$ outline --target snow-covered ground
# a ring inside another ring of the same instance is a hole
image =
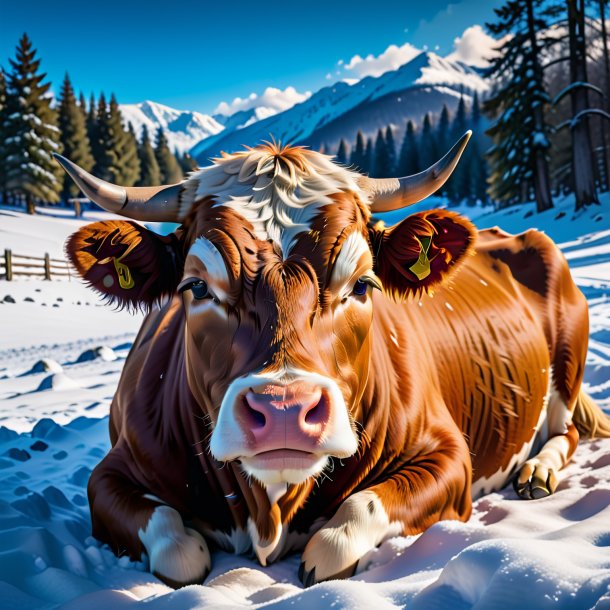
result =
[[[0,608],[124,609],[144,602],[148,608],[378,608],[610,608],[610,439],[582,442],[554,497],[521,502],[510,488],[484,497],[475,503],[473,518],[467,523],[440,522],[420,536],[392,538],[365,557],[353,579],[323,583],[304,590],[297,579],[298,555],[264,569],[248,558],[215,552],[212,571],[205,584],[173,591],[144,570],[145,565],[118,558],[91,537],[86,492],[87,476],[109,448],[107,412],[124,360],[142,319],[101,307],[96,296],[76,281],[0,281]],[[559,201],[556,209],[542,216],[527,216],[529,207],[475,216],[479,227],[498,225],[513,233],[537,225],[561,243],[575,278],[591,302],[591,339],[585,379],[590,393],[610,411],[610,197],[601,206],[573,218],[571,200]],[[64,238],[82,222],[69,218],[69,212],[49,212],[34,218],[0,207],[0,251],[7,247],[24,254],[61,254]],[[104,213],[88,214],[85,221],[101,218]]]

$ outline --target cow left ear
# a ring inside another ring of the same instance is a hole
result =
[[[370,236],[375,258],[375,274],[383,281],[384,290],[397,301],[403,300],[410,295],[429,290],[446,280],[464,258],[473,252],[477,231],[470,221],[456,213],[443,210],[431,210],[411,215],[396,225],[384,229],[377,226],[370,229]]]
[[[78,272],[92,288],[104,295],[110,303],[133,309],[146,309],[156,301],[174,292],[182,274],[183,262],[179,239],[175,234],[165,237],[157,234],[132,221],[113,221],[94,222],[81,228],[69,238],[66,244],[66,253]]]

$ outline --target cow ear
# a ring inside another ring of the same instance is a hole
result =
[[[84,226],[70,237],[66,244],[66,252],[73,265],[89,285],[104,295],[109,302],[132,309],[148,308],[155,301],[174,292],[182,274],[183,260],[178,239],[174,234],[167,237],[159,236],[134,222],[126,221],[101,221]]]
[[[376,227],[371,229],[371,241],[375,258],[375,273],[382,281],[386,292],[396,300],[402,300],[411,295],[427,291],[443,282],[466,256],[473,252],[477,231],[470,221],[455,213],[443,210],[432,210],[414,214],[392,227],[385,229]]]

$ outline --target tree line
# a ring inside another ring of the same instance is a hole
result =
[[[496,21],[486,24],[491,34],[504,41],[486,74],[494,84],[493,95],[484,103],[484,111],[494,120],[489,132],[493,142],[488,154],[490,168],[489,195],[501,206],[508,206],[535,197],[538,212],[553,208],[552,193],[574,191],[577,210],[599,202],[598,191],[610,189],[610,159],[607,121],[610,117],[610,68],[605,14],[609,0],[508,0],[495,11]]]
[[[391,124],[378,130],[375,138],[366,138],[362,132],[358,131],[355,142],[349,144],[342,138],[335,153],[336,161],[374,177],[396,177],[415,174],[428,168],[444,155],[455,142],[469,129],[473,131],[473,137],[454,173],[439,193],[447,198],[451,206],[464,202],[470,205],[490,203],[487,194],[487,173],[485,155],[487,140],[484,134],[484,125],[479,96],[475,91],[471,103],[467,103],[465,95],[461,95],[453,116],[446,103],[437,119],[427,112],[418,126],[412,119],[406,122],[401,141],[397,142],[396,131]]]
[[[40,69],[40,62],[29,38],[25,33],[18,43],[15,59],[9,59],[10,69],[6,74],[0,69],[0,160],[0,195],[5,202],[24,203],[29,213],[35,213],[35,204],[41,202],[66,202],[79,196],[80,191],[53,159],[52,153],[61,153],[86,170],[105,180],[126,186],[149,186],[178,182],[197,165],[188,154],[177,156],[170,150],[166,136],[161,128],[154,134],[149,134],[145,125],[138,139],[131,124],[124,124],[116,98],[113,94],[108,101],[102,92],[97,100],[92,94],[88,103],[82,93],[77,98],[69,77],[66,73],[56,104],[50,94],[50,84]]]

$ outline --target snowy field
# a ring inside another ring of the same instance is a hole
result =
[[[469,523],[440,522],[420,536],[393,538],[365,557],[353,579],[323,583],[304,590],[297,579],[298,555],[264,569],[248,558],[215,552],[212,571],[204,586],[191,586],[174,592],[144,570],[144,565],[116,557],[91,537],[85,486],[90,473],[109,448],[107,414],[121,368],[142,319],[101,306],[96,296],[76,281],[0,281],[0,609],[45,608],[120,610],[141,604],[150,609],[225,608],[403,608],[610,608],[610,440],[582,442],[554,497],[529,502],[518,500],[511,488],[477,500]],[[610,413],[610,198],[604,199],[604,205],[574,217],[571,200],[557,202],[557,208],[541,216],[527,216],[529,207],[472,217],[480,228],[498,225],[513,233],[536,225],[561,243],[575,278],[589,300],[591,311],[591,339],[585,379],[589,393]],[[62,212],[48,212],[32,219],[7,208],[0,208],[0,250],[9,247],[22,254],[61,256],[64,238],[81,223]],[[86,222],[108,216],[88,213]]]

